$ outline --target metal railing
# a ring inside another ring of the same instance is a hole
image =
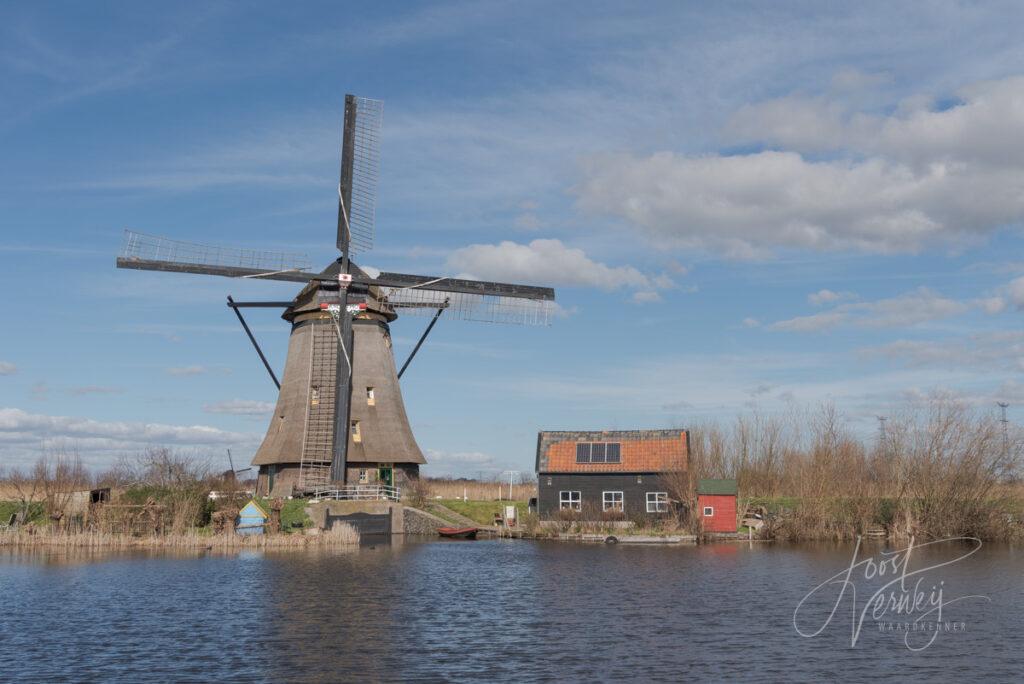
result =
[[[368,501],[374,500],[393,501],[400,501],[401,497],[400,487],[381,485],[350,485],[350,486],[330,488],[318,488],[314,490],[313,498],[318,499]]]

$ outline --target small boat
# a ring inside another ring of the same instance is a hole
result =
[[[437,530],[439,535],[446,538],[469,539],[475,539],[479,529],[475,527],[442,527]]]

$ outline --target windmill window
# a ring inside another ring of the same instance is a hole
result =
[[[668,511],[668,497],[667,492],[646,492],[646,509],[648,513],[662,513]]]
[[[559,496],[559,510],[581,510],[581,491],[560,491]]]
[[[622,491],[604,491],[602,498],[602,510],[606,511],[610,510],[619,511],[624,511],[624,497]]]
[[[313,386],[311,389],[311,406],[317,406],[320,402],[320,392],[319,387]]]
[[[367,403],[370,407],[375,405],[375,395],[373,387],[367,387],[366,390],[367,399]]]
[[[357,443],[361,442],[360,422],[357,420],[351,422],[351,428],[352,440]]]

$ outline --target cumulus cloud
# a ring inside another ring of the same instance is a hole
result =
[[[960,103],[948,108],[933,107],[912,98],[888,116],[849,112],[843,103],[823,98],[788,97],[739,109],[726,131],[738,142],[753,142],[775,148],[748,154],[691,156],[662,151],[645,157],[622,155],[589,158],[585,165],[584,179],[577,188],[579,206],[590,212],[620,217],[640,228],[656,243],[671,247],[703,247],[741,258],[769,256],[777,248],[903,253],[941,245],[967,245],[1024,218],[1024,76],[969,86],[959,92]]]
[[[14,375],[17,371],[17,366],[12,363],[4,361],[0,361],[0,376],[5,375]]]
[[[0,408],[0,441],[5,455],[29,461],[45,449],[70,444],[83,455],[84,460],[95,464],[112,461],[118,453],[133,452],[155,445],[201,448],[237,447],[243,450],[257,446],[261,435],[226,431],[208,426],[113,421],[107,422],[87,418],[33,414],[17,408]]]
[[[841,304],[826,312],[779,321],[768,326],[770,330],[796,332],[810,332],[827,330],[845,324],[856,325],[862,327],[897,327],[912,326],[961,314],[969,310],[969,304],[945,297],[927,287],[921,287],[894,297],[874,301]]]
[[[205,405],[202,408],[204,412],[218,414],[223,414],[257,416],[262,416],[270,413],[274,410],[275,404],[270,402],[251,400],[234,399]]]
[[[667,287],[674,284],[668,276],[649,277],[632,266],[610,266],[590,259],[583,250],[566,246],[558,239],[536,239],[525,245],[506,240],[496,245],[476,244],[456,250],[448,259],[447,264],[450,269],[481,278],[543,285],[596,287],[608,291],[623,288],[629,288],[650,290],[656,287]]]

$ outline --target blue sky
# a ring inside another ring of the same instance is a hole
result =
[[[292,285],[114,270],[124,228],[194,241],[304,252],[318,265],[331,261],[343,95],[349,92],[385,101],[376,247],[361,262],[387,270],[472,276],[555,286],[563,313],[549,329],[442,321],[402,381],[408,412],[433,474],[531,470],[537,430],[687,426],[752,412],[788,414],[833,401],[865,436],[876,430],[876,419],[941,394],[985,408],[1008,400],[1014,420],[1024,397],[1024,259],[1020,256],[1024,185],[1024,14],[1016,3],[858,3],[856,7],[815,3],[521,3],[10,3],[0,10],[0,291],[6,316],[0,330],[0,464],[17,467],[62,444],[96,468],[153,444],[191,450],[221,465],[226,447],[244,461],[258,445],[276,393],[223,299],[291,298]],[[283,366],[288,327],[271,311],[248,316],[276,369]],[[400,363],[427,322],[409,317],[392,326]]]

